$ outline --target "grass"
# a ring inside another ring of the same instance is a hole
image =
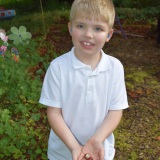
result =
[[[25,26],[26,26],[27,30],[34,34],[39,34],[43,35],[44,33],[43,22],[43,18],[41,12],[37,12],[35,13],[24,15],[22,16],[18,15],[11,20],[3,20],[1,24],[0,22],[0,28],[4,28],[6,31],[10,29],[10,27],[14,26],[18,27],[22,25]],[[61,17],[63,16],[68,18],[69,12],[68,10],[62,11],[64,10],[59,10],[57,11],[50,11],[44,12],[44,17],[46,28],[46,29],[57,20]],[[48,33],[48,30],[47,31]]]

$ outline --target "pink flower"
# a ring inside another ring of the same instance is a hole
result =
[[[4,42],[7,42],[8,40],[8,36],[3,36],[5,37],[1,38]]]
[[[6,46],[1,46],[0,49],[0,51],[2,51],[6,52],[7,48]]]

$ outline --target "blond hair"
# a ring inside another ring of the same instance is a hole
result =
[[[86,18],[91,19],[93,18],[97,20],[100,18],[103,18],[108,24],[109,28],[112,28],[114,23],[115,15],[115,9],[112,0],[75,0],[72,5],[70,13],[70,22],[71,22],[76,18]]]

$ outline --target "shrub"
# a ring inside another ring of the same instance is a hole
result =
[[[9,159],[39,159],[46,159],[47,142],[48,138],[46,134],[48,131],[48,124],[46,119],[45,108],[41,105],[39,105],[38,101],[40,93],[41,85],[42,85],[40,77],[43,72],[35,74],[33,78],[31,71],[30,73],[31,68],[35,66],[39,62],[43,63],[47,66],[45,57],[43,60],[39,55],[37,48],[39,43],[34,40],[32,40],[29,45],[22,45],[22,44],[18,46],[19,57],[19,61],[15,61],[8,50],[1,59],[0,64],[0,98],[1,102],[0,107],[0,159],[6,160]]]
[[[146,22],[151,21],[155,21],[155,20],[158,16],[160,13],[160,6],[158,7],[151,7],[142,9],[130,8],[116,8],[116,12],[119,18],[121,19],[128,20],[130,22],[137,22],[144,21]]]

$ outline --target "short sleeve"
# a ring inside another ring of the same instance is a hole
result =
[[[49,67],[46,73],[43,84],[40,98],[39,103],[43,104],[44,105],[52,107],[61,108],[60,86],[60,72],[58,72],[58,67],[53,63],[55,62],[52,62]]]
[[[110,103],[109,110],[115,110],[124,109],[128,108],[128,103],[126,89],[124,77],[124,69],[122,64],[118,61],[118,64],[117,62],[114,68],[113,84],[112,86],[111,99]]]

